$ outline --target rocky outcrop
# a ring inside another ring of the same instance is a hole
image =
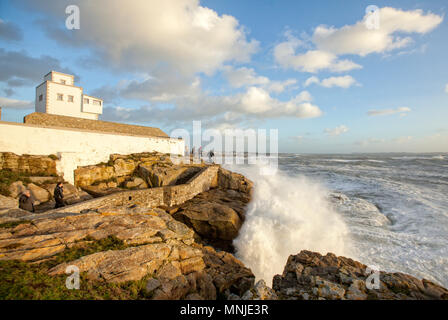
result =
[[[249,290],[248,290],[240,297],[237,295],[232,294],[234,295],[228,296],[229,300],[278,300],[278,296],[277,295],[273,289],[267,286],[264,280],[260,280]]]
[[[448,299],[448,290],[424,279],[420,280],[412,276],[401,273],[395,273],[379,272],[379,288],[375,286],[375,280],[368,277],[372,274],[367,270],[367,266],[361,263],[345,257],[338,257],[331,253],[323,256],[318,253],[302,250],[299,254],[290,256],[285,267],[282,275],[276,275],[273,280],[273,288],[280,299],[309,300],[324,299],[339,300],[346,299],[355,300],[378,299],[392,299],[396,300],[411,299]]]
[[[150,187],[157,187],[173,185],[184,183],[190,178],[200,171],[201,167],[198,167],[186,165],[180,165],[162,166],[156,163],[151,165],[143,164],[139,165],[139,172],[140,176],[144,178]]]
[[[14,198],[18,198],[26,189],[22,181],[18,181],[11,183],[11,185],[9,187],[9,193],[10,197]]]
[[[0,195],[0,214],[7,212],[9,210],[13,209],[18,208],[18,202],[17,200],[13,198]]]
[[[218,173],[218,184],[220,188],[234,190],[249,194],[251,194],[253,187],[253,182],[248,179],[244,176],[240,174],[232,172],[221,167]]]
[[[194,231],[174,219],[163,210],[138,207],[116,207],[82,214],[71,214],[55,215],[37,219],[35,214],[25,218],[33,221],[24,223],[12,228],[0,228],[0,260],[8,260],[17,259],[25,261],[40,261],[48,259],[70,247],[82,246],[90,242],[112,236],[122,240],[128,247],[123,249],[103,251],[87,255],[75,260],[59,264],[48,271],[50,275],[64,274],[67,266],[75,264],[90,280],[119,283],[147,279],[146,296],[155,299],[213,299],[233,292],[241,294],[253,285],[254,276],[242,263],[230,254],[225,252],[216,252],[212,247],[205,247],[194,242]]]
[[[128,189],[143,189],[148,188],[148,186],[146,182],[141,178],[137,177],[133,177],[129,180],[124,182],[124,187]]]
[[[56,164],[57,156],[51,156],[25,155],[17,155],[13,153],[7,152],[0,152],[0,170],[10,170],[14,172],[23,173],[34,175],[40,175],[44,173],[48,176],[57,175]]]
[[[63,183],[64,196],[64,200],[68,205],[73,204],[88,200],[93,198],[89,194],[77,188],[71,184],[69,183]],[[56,183],[49,183],[51,184],[46,184],[41,187],[44,188],[50,193],[51,197],[52,198],[53,198],[54,190],[56,186]]]
[[[80,187],[95,197],[99,197],[126,189],[137,189],[152,188],[177,185],[185,183],[203,168],[204,164],[173,164],[170,159],[170,155],[153,152],[154,153],[144,153],[125,155],[114,154],[110,156],[110,160],[106,163],[82,167],[77,168],[74,173],[75,179],[75,185]]]
[[[231,294],[241,295],[246,291],[253,287],[255,278],[250,269],[245,266],[242,262],[229,253],[224,251],[216,251],[212,246],[204,246],[202,250],[204,255],[203,257],[206,267],[206,271],[213,280],[213,283],[217,290],[218,295],[222,298],[226,298]]]
[[[193,228],[199,236],[207,240],[216,247],[229,251],[234,251],[231,244],[232,240],[236,238],[244,220],[246,207],[250,200],[250,196],[246,193],[240,192],[230,189],[226,189],[216,188],[199,194],[192,199],[179,206],[173,216],[178,220]]]
[[[48,201],[51,199],[51,195],[50,192],[45,189],[40,187],[33,183],[29,183],[27,186],[27,189],[30,190],[31,195],[34,199],[36,201],[39,203],[43,203]]]

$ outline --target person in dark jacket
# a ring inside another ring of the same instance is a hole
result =
[[[57,208],[64,207],[65,205],[63,190],[63,186],[62,182],[59,182],[56,186],[54,190],[54,197],[56,204],[55,203],[55,208]]]
[[[34,206],[34,202],[33,198],[32,198],[29,190],[25,190],[19,198],[19,208],[25,210],[32,212],[35,212]]]

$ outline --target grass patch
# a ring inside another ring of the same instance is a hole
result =
[[[0,299],[7,299],[32,300],[39,299],[60,300],[83,299],[146,299],[145,290],[146,281],[151,275],[137,281],[130,281],[118,284],[99,281],[92,281],[88,279],[84,273],[80,275],[80,290],[70,290],[66,288],[65,283],[68,275],[52,276],[48,275],[48,270],[57,265],[64,262],[68,262],[96,252],[111,250],[120,250],[129,247],[125,243],[112,235],[104,239],[96,240],[88,238],[82,239],[92,242],[80,244],[65,250],[52,258],[46,261],[39,263],[32,263],[15,260],[7,261],[0,261],[0,273],[2,276],[0,283]]]
[[[21,224],[24,224],[32,222],[28,220],[18,220],[20,221],[9,222],[0,224],[0,228],[13,228]]]

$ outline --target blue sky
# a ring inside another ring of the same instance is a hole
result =
[[[52,69],[76,74],[77,83],[88,93],[102,97],[105,101],[104,120],[126,122],[160,127],[168,133],[175,128],[191,129],[193,120],[201,120],[204,128],[273,128],[279,130],[279,151],[303,153],[386,152],[448,152],[448,81],[446,1],[269,1],[189,0],[167,1],[125,1],[88,1],[2,1],[0,6],[0,104],[4,107],[2,120],[19,121],[32,110],[36,86],[43,75]],[[80,8],[81,30],[66,30],[65,25],[65,6],[75,3]],[[379,8],[379,28],[370,31],[364,23],[366,7],[372,3]]]

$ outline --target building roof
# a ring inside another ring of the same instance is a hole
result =
[[[24,117],[24,123],[38,125],[44,127],[62,127],[74,129],[111,133],[135,135],[155,137],[170,137],[159,128],[125,124],[98,120],[91,120],[82,118],[35,112]]]

